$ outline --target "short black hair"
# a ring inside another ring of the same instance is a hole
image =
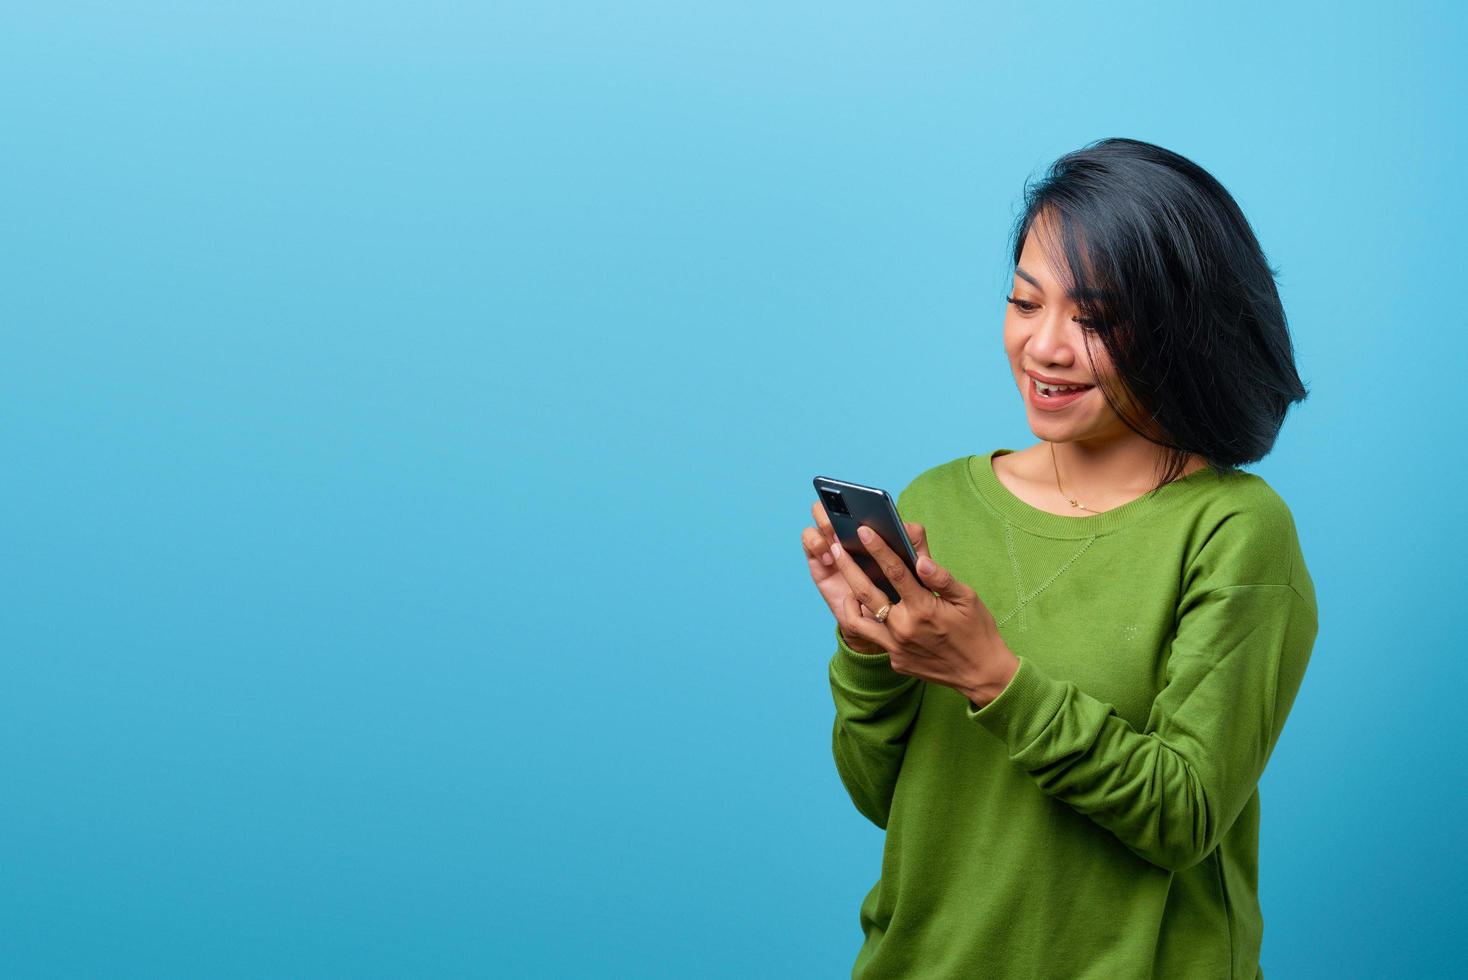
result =
[[[1271,266],[1236,201],[1214,177],[1192,161],[1159,146],[1134,139],[1110,138],[1095,141],[1056,160],[1035,184],[1026,180],[1023,209],[1011,233],[1014,264],[1018,266],[1027,235],[1043,215],[1059,229],[1067,268],[1054,270],[1065,289],[1078,297],[1127,390],[1115,391],[1098,377],[1103,395],[1130,428],[1163,448],[1160,486],[1180,476],[1193,453],[1224,474],[1265,457],[1272,449],[1289,406],[1308,396],[1295,367],[1293,346]]]

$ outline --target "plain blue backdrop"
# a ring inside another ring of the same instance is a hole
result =
[[[1309,399],[1291,412],[1273,455],[1254,467],[1291,505],[1320,600],[1321,628],[1306,681],[1262,785],[1263,968],[1271,978],[1440,976],[1462,963],[1465,448],[1462,436],[1465,20],[1450,4],[989,4],[269,2],[16,3],[0,13],[0,514],[0,797],[0,971],[9,976],[846,977],[861,939],[856,908],[878,873],[882,835],[849,805],[830,758],[832,624],[798,549],[819,472],[896,488],[939,461],[1033,442],[1001,348],[1007,234],[1025,181],[1060,154],[1107,135],[1148,139],[1195,159],[1233,191],[1276,267]]]

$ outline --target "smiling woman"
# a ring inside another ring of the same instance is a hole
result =
[[[1253,232],[1231,195],[1208,172],[1173,152],[1136,140],[1110,139],[1064,156],[1026,194],[1026,205],[1013,230],[1014,285],[1005,322],[1005,347],[1040,439],[1068,444],[1058,455],[1074,469],[1073,482],[1107,487],[1142,461],[1156,460],[1161,470],[1151,484],[1158,487],[1206,463],[1225,473],[1269,454],[1289,406],[1308,397],[1296,370],[1287,323],[1272,271]],[[1057,395],[1041,384],[1091,384],[1091,394]],[[1092,465],[1108,451],[1113,464],[1108,473]],[[1073,406],[1069,413],[1038,416]]]
[[[897,508],[919,553],[918,582],[878,539],[867,547],[902,598],[890,605],[813,507],[817,525],[801,532],[811,576],[837,621],[828,680],[836,709],[831,748],[840,779],[857,811],[887,832],[880,877],[862,901],[854,977],[1258,978],[1263,919],[1257,896],[1261,777],[1301,684],[1319,626],[1314,588],[1288,506],[1264,480],[1239,468],[1269,453],[1289,405],[1304,398],[1272,273],[1232,197],[1196,164],[1152,144],[1114,138],[1067,154],[1031,192],[1016,230],[1014,279],[1005,304],[1003,344],[1036,446],[960,456],[919,473],[898,496]]]

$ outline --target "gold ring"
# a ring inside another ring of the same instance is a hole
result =
[[[880,623],[884,623],[887,616],[891,608],[892,608],[890,603],[888,604],[884,604],[874,615],[875,620]]]

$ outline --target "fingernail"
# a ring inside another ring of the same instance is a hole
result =
[[[830,553],[823,553],[821,557],[824,564],[829,566],[835,561]]]
[[[873,536],[873,532],[867,526],[863,525],[858,528],[858,535],[863,542],[871,543]]]
[[[924,556],[919,558],[918,567],[919,571],[926,575],[934,572],[936,565],[928,558]]]
[[[843,552],[839,543],[833,542],[831,546],[831,553],[836,557],[840,557]]]

